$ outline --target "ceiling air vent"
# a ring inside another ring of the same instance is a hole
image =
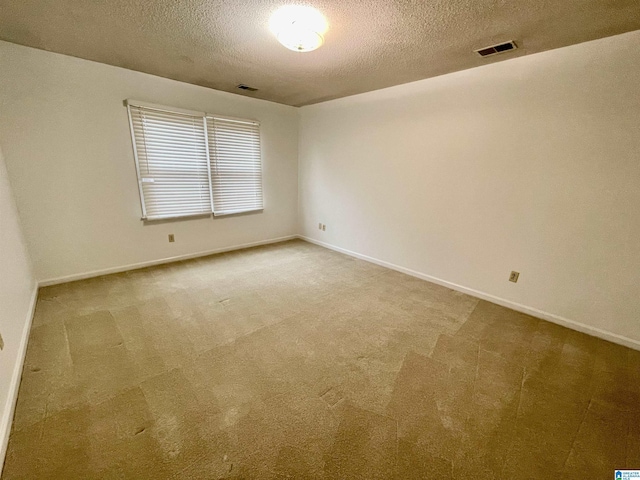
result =
[[[504,43],[482,48],[474,51],[483,57],[490,56],[506,52],[518,48],[514,41],[510,41]]]
[[[243,90],[253,92],[257,91],[258,89],[244,84],[241,84],[237,85],[237,88]]]

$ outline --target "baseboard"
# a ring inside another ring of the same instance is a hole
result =
[[[298,238],[298,235],[291,235],[287,236],[242,244],[189,254],[188,254],[150,261],[103,269],[77,274],[43,280],[38,283],[39,287],[43,287],[80,280],[116,273],[139,269],[148,267],[206,256],[226,252],[281,242]]]
[[[6,403],[2,412],[2,417],[0,420],[0,474],[1,476],[7,449],[8,443],[12,425],[22,373],[24,362],[26,355],[28,340],[37,300],[38,288],[36,283],[33,292],[18,351],[18,353],[12,376]]]
[[[299,234],[298,238],[317,245],[406,274],[467,294],[520,312],[593,336],[640,351],[640,341],[636,340],[554,314],[540,310],[536,308],[521,304],[474,289],[460,285],[420,272],[371,257],[304,236]]]

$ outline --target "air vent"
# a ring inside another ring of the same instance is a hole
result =
[[[474,51],[483,57],[490,56],[506,52],[518,48],[514,41],[511,41],[504,43],[482,48]]]
[[[237,85],[237,88],[243,90],[253,92],[257,91],[258,89],[244,84],[241,84]]]

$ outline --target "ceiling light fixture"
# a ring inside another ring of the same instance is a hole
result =
[[[304,6],[295,6],[292,5],[279,8],[272,16],[270,20],[270,29],[282,45],[291,50],[298,52],[307,52],[312,51],[320,47],[324,42],[324,35],[328,27],[327,22],[323,15],[315,8]]]

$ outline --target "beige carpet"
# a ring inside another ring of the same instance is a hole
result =
[[[41,289],[38,301],[3,479],[218,479],[457,479],[610,479],[616,468],[640,468],[640,353],[545,322],[423,281],[299,241],[285,243]]]

